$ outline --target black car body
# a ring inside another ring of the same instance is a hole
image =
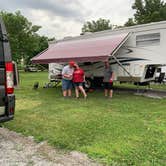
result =
[[[7,34],[5,26],[2,19],[0,17],[0,122],[4,122],[13,119],[14,115],[15,108],[15,104],[14,85],[14,68],[12,60],[10,47],[9,42],[7,38]]]

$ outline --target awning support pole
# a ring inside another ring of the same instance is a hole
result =
[[[111,55],[112,58],[113,56],[113,58],[118,64],[122,69],[123,67],[123,69],[130,77],[134,77],[130,74],[131,73],[127,71],[127,70],[121,63],[114,55]]]

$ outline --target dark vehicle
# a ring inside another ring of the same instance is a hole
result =
[[[38,68],[34,65],[27,65],[24,69],[25,72],[37,72],[38,70]]]
[[[0,122],[4,122],[13,119],[14,115],[15,108],[15,104],[14,85],[14,74],[15,76],[14,69],[14,65],[12,61],[10,47],[9,42],[7,38],[7,35],[5,27],[3,22],[1,18],[0,19]]]
[[[24,69],[25,72],[36,72],[43,71],[47,70],[47,67],[42,65],[37,64],[39,65],[29,64],[31,65],[26,65]]]

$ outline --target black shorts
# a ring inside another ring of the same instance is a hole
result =
[[[83,82],[74,82],[74,87],[83,86]]]
[[[107,89],[112,90],[113,88],[113,81],[112,83],[108,82],[104,82],[104,89]]]

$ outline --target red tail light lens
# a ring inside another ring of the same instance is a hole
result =
[[[13,63],[12,62],[8,62],[5,64],[6,70],[6,88],[7,94],[11,94],[14,93],[14,78],[13,73],[14,75],[13,70]]]

